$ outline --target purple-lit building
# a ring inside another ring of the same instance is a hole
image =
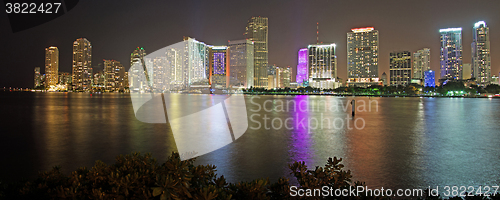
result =
[[[308,61],[307,63],[308,52],[307,48],[303,48],[299,50],[298,55],[298,62],[297,69],[296,82],[300,85],[302,85],[304,81],[307,81],[308,77]]]
[[[229,86],[230,64],[229,47],[225,46],[212,46],[209,50],[209,55],[210,77],[210,83],[213,88],[228,88]]]

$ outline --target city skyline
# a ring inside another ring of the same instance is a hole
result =
[[[412,3],[396,3],[386,8],[379,7],[381,11],[393,7],[400,8],[397,12],[408,12],[408,17],[424,19],[425,24],[416,25],[416,20],[409,20],[405,23],[394,23],[401,20],[390,18],[395,14],[379,15],[373,18],[362,18],[370,15],[364,14],[354,19],[345,19],[335,22],[327,19],[331,14],[315,14],[310,6],[300,2],[291,3],[288,7],[278,3],[265,4],[261,7],[257,6],[255,10],[249,9],[240,13],[230,12],[224,15],[235,15],[231,20],[207,15],[212,6],[202,7],[207,3],[200,3],[192,8],[202,12],[196,16],[187,18],[175,23],[171,20],[161,21],[160,25],[150,22],[135,25],[149,31],[142,37],[134,37],[130,40],[132,33],[126,33],[110,36],[114,31],[95,31],[84,30],[75,25],[70,30],[63,25],[78,20],[73,16],[86,9],[102,9],[109,5],[105,3],[99,7],[90,7],[93,2],[79,4],[75,9],[59,19],[31,29],[14,34],[8,28],[0,31],[13,40],[1,42],[10,47],[15,46],[12,56],[7,59],[6,65],[19,66],[9,72],[2,68],[2,79],[0,79],[0,86],[29,87],[34,83],[31,75],[34,67],[44,67],[39,58],[44,56],[40,50],[36,50],[35,46],[58,46],[60,53],[60,62],[59,71],[70,71],[71,59],[68,42],[83,36],[93,43],[93,62],[103,59],[127,60],[130,50],[138,46],[143,46],[151,52],[157,50],[159,46],[172,44],[183,36],[190,36],[214,45],[226,45],[228,40],[241,39],[245,37],[242,30],[251,16],[263,16],[269,18],[269,65],[288,66],[295,72],[297,63],[297,53],[300,48],[316,42],[316,22],[320,22],[319,33],[319,42],[337,43],[338,73],[339,77],[346,81],[346,52],[345,35],[351,28],[371,26],[375,27],[380,33],[380,52],[378,77],[384,72],[389,73],[389,52],[396,51],[403,49],[413,52],[426,47],[431,48],[431,70],[439,71],[439,29],[449,27],[462,27],[463,49],[464,64],[471,60],[471,54],[470,45],[472,41],[472,26],[479,21],[485,21],[494,31],[496,27],[500,27],[499,22],[494,20],[497,14],[492,9],[498,2],[484,2],[492,5],[478,7],[472,3],[457,2],[456,6],[463,10],[468,9],[472,11],[457,16],[447,11],[436,12],[433,5],[444,4],[447,1],[439,2],[424,1],[415,6],[425,8],[432,17],[416,14],[410,10],[401,8]],[[499,34],[490,34],[491,48],[492,75],[496,75],[500,69],[496,56],[495,46],[499,46]],[[116,21],[111,26],[119,29],[127,27],[117,22],[126,21],[127,17],[119,12],[102,19],[107,22]],[[271,8],[278,8],[277,13],[291,11],[296,11],[299,13],[286,15],[290,19],[285,19],[272,12]],[[329,3],[328,5],[336,5],[335,10],[355,5],[355,3]],[[39,44],[31,44],[31,38],[23,37],[23,41],[18,37],[35,34]],[[27,59],[19,59],[18,53],[26,49]],[[240,5],[232,2],[224,2],[224,6],[231,8]],[[165,32],[152,30],[163,30],[168,27],[177,27],[176,31]],[[208,22],[213,20],[219,22],[211,29]],[[155,9],[149,6],[140,5],[137,9]],[[54,29],[56,33],[46,34],[48,29]],[[185,16],[175,11],[171,16]],[[125,10],[129,5],[125,4],[120,6]],[[32,49],[27,49],[26,43],[30,43]],[[4,20],[0,22],[2,26],[7,25]],[[179,6],[184,3],[177,3],[171,7]],[[89,23],[81,27],[92,27]],[[363,2],[368,6],[373,2]],[[300,29],[292,28],[299,25]],[[123,65],[127,69],[131,66]],[[337,15],[343,12],[339,11]]]

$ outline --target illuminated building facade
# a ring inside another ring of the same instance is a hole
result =
[[[246,38],[254,42],[254,87],[264,87],[268,86],[267,80],[268,76],[267,74],[268,58],[268,18],[258,16],[260,17],[253,17],[250,19],[248,21],[245,32]]]
[[[132,64],[128,74],[124,73],[119,76],[128,79],[130,91],[135,92],[147,91],[151,90],[156,92],[189,90],[192,86],[205,86],[207,89],[209,85],[209,46],[204,43],[189,37],[184,37],[182,41],[176,43],[165,47],[146,55],[142,48],[138,49],[132,53]],[[138,61],[143,57],[144,65]],[[147,77],[143,75],[145,68],[147,72]],[[123,88],[127,88],[127,84],[123,84]]]
[[[424,72],[430,69],[430,50],[429,48],[425,48],[413,53],[413,79],[417,79],[422,81],[424,78]]]
[[[311,87],[324,89],[325,88],[330,89],[334,89],[334,83],[336,79],[337,75],[337,65],[335,51],[336,46],[333,42],[332,44],[322,45],[320,44],[308,45],[307,51],[308,49],[308,74],[309,84]]]
[[[93,75],[94,80],[93,83],[93,87],[96,89],[104,90],[105,88],[105,76],[103,71],[99,71]]]
[[[290,67],[277,67],[276,70],[276,83],[275,87],[280,88],[290,87],[291,73]]]
[[[74,90],[86,90],[91,89],[92,83],[92,70],[91,66],[92,54],[92,47],[90,42],[85,38],[78,38],[73,44],[73,51],[72,74],[72,85]]]
[[[110,91],[114,91],[123,90],[123,84],[124,68],[120,62],[119,61],[111,60],[104,60],[104,75],[105,79],[104,80],[105,90]]]
[[[304,81],[308,81],[309,76],[308,75],[308,64],[307,60],[308,56],[308,50],[307,48],[303,48],[298,51],[298,62],[297,69],[296,82],[300,85],[302,85]]]
[[[462,28],[448,28],[446,29],[440,29],[439,31],[441,35],[440,38],[441,43],[440,54],[440,63],[441,75],[440,75],[442,79],[462,79]]]
[[[184,85],[183,82],[183,65],[182,58],[184,54],[184,53],[183,49],[172,48],[168,48],[165,53],[166,57],[166,67],[167,69],[165,73],[168,74],[165,81],[168,85],[167,87],[171,90],[177,90],[182,89]]]
[[[471,58],[472,56],[472,77],[476,78],[477,83],[481,85],[488,85],[491,81],[490,82],[491,74],[491,64],[490,47],[489,32],[489,28],[484,21],[480,21],[474,24],[473,31],[473,41],[471,45],[472,50]]]
[[[347,33],[347,52],[348,82],[370,82],[374,80],[378,81],[378,66],[379,32],[372,27],[366,27],[364,28],[357,28],[351,29],[352,32]]]
[[[435,87],[435,71],[431,70],[428,70],[424,72],[424,87]]]
[[[133,69],[134,64],[137,64],[138,67],[142,66],[142,61],[146,55],[146,52],[143,47],[138,47],[131,53],[130,62],[130,67],[133,72],[131,78],[130,76],[130,81],[129,83],[131,88],[141,88],[141,83],[138,77],[138,69],[134,68]]]
[[[229,87],[230,65],[230,49],[226,46],[213,46],[209,48],[209,61],[210,71],[209,69],[210,75],[210,84],[212,88],[219,88],[221,89]]]
[[[169,72],[169,68],[167,66],[167,61],[166,57],[157,57],[152,59],[152,65],[153,71],[152,76],[149,77],[152,78],[152,85],[155,91],[158,92],[162,92],[169,89],[168,85],[169,86],[168,82],[170,81],[170,77],[168,76]],[[125,74],[123,74],[124,78]],[[150,61],[150,59],[147,60]]]
[[[394,52],[390,53],[390,85],[393,86],[403,85],[407,85],[411,83],[411,71],[412,73],[411,64],[411,52],[407,51],[402,51],[400,52]]]
[[[61,85],[67,88],[71,86],[72,82],[72,77],[70,73],[68,72],[59,72],[59,73],[58,77],[59,75],[58,81],[59,85]]]
[[[193,38],[188,37],[184,37],[185,49],[185,53],[183,57],[184,64],[183,71],[183,83],[185,88],[187,88],[193,84],[198,84],[201,82],[208,80],[209,72],[208,59],[209,47],[205,43],[198,41]]]
[[[231,73],[230,78],[235,79],[231,81],[231,85],[248,88],[254,86],[254,43],[250,40],[246,39],[242,40],[229,41],[228,46],[230,50],[230,61],[231,67],[230,65]]]
[[[43,84],[42,75],[40,69],[40,67],[35,67],[34,72],[34,88],[38,88],[42,86]]]
[[[59,52],[57,47],[55,47],[51,46],[51,47],[45,49],[45,71],[46,77],[45,84],[45,88],[54,87],[58,84],[58,80],[59,60]]]

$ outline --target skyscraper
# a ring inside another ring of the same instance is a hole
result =
[[[416,51],[418,52],[413,53],[413,79],[417,79],[422,81],[424,78],[424,72],[430,69],[430,50],[429,48],[425,48],[423,49]]]
[[[335,52],[336,45],[333,43],[325,45],[318,44],[308,45],[308,72],[309,86],[317,88],[324,88],[333,89],[333,83],[337,76],[337,64]]]
[[[35,89],[41,86],[42,86],[42,77],[40,69],[40,67],[35,67],[34,72],[34,87]]]
[[[267,77],[268,55],[268,18],[258,16],[260,17],[253,17],[250,19],[248,21],[245,32],[246,38],[254,42],[254,86],[259,87],[267,87]]]
[[[390,53],[390,85],[392,86],[403,85],[407,85],[411,83],[411,52],[407,51],[403,51],[399,52],[394,52]]]
[[[52,86],[56,86],[58,84],[58,80],[59,60],[59,52],[57,47],[55,47],[51,46],[51,47],[45,49],[45,71],[46,77],[45,86],[47,89]]]
[[[122,82],[123,81],[124,69],[122,65],[119,61],[111,60],[104,60],[104,75],[105,77],[104,82],[105,86],[105,90],[110,91],[117,91],[121,89],[123,89]]]
[[[440,29],[439,31],[441,35],[440,38],[441,42],[440,55],[440,61],[441,75],[440,75],[442,79],[462,79],[462,37],[461,33],[463,28],[448,28],[446,29]]]
[[[347,33],[347,49],[348,81],[353,82],[369,82],[371,79],[378,78],[378,57],[379,37],[379,32],[372,27],[367,27],[365,28],[357,28],[351,29],[352,32]]]
[[[129,66],[133,66],[133,63],[137,62],[141,62],[141,60],[142,58],[143,60],[146,55],[146,53],[143,47],[137,47],[131,54],[131,62],[130,60],[131,65]]]
[[[307,55],[308,50],[307,48],[303,48],[298,51],[298,62],[297,69],[296,82],[300,85],[302,85],[304,81],[308,81],[308,61],[307,63],[308,53]]]
[[[213,46],[209,48],[209,53],[210,75],[210,83],[213,88],[219,88],[221,89],[229,87],[230,63],[230,51],[228,47],[224,46]]]
[[[290,67],[277,67],[276,78],[276,86],[277,88],[281,88],[290,87],[291,72]]]
[[[473,41],[471,45],[472,50],[471,58],[472,56],[472,69],[473,77],[476,78],[476,82],[481,85],[485,85],[490,84],[491,72],[491,67],[490,46],[489,33],[489,29],[484,21],[480,21],[474,24],[473,31]]]
[[[204,43],[196,40],[196,39],[188,37],[184,37],[185,48],[183,60],[184,61],[183,74],[183,79],[184,87],[187,88],[193,84],[198,84],[202,82],[207,81],[209,77],[209,47]]]
[[[72,76],[72,84],[74,90],[86,90],[91,89],[92,79],[91,65],[92,55],[92,47],[90,42],[85,38],[78,38],[73,44],[73,53]]]
[[[139,88],[143,89],[145,86],[143,87],[138,77],[139,76],[137,68],[133,68],[134,64],[137,64],[138,67],[142,66],[142,62],[144,61],[144,57],[146,56],[146,52],[143,47],[138,47],[131,53],[130,64],[130,70],[134,71],[133,72],[129,80],[130,80],[130,87],[133,88]]]
[[[247,39],[245,40],[240,40],[230,41],[228,46],[230,50],[230,65],[231,63],[230,69],[231,73],[230,77],[235,79],[233,85],[238,85],[242,86],[246,88],[252,87],[254,84],[254,43]]]

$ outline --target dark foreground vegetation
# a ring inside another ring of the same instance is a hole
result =
[[[126,155],[121,155],[116,158],[116,162],[112,165],[108,165],[98,160],[91,169],[81,168],[68,175],[61,174],[60,167],[55,167],[50,171],[40,173],[38,178],[33,181],[25,181],[9,184],[0,184],[0,199],[207,199],[339,199],[389,199],[382,197],[368,197],[364,196],[348,197],[326,197],[302,198],[290,196],[290,184],[288,179],[280,178],[276,183],[270,183],[268,179],[259,179],[249,182],[227,183],[224,177],[216,174],[216,167],[212,165],[194,166],[194,159],[182,161],[177,153],[173,153],[164,163],[160,164],[149,154],[141,155],[137,153]],[[296,188],[309,189],[318,189],[324,186],[328,186],[335,189],[363,185],[361,182],[351,182],[351,172],[343,170],[342,159],[329,158],[325,167],[317,167],[313,170],[308,170],[304,162],[296,162],[288,166],[299,184]],[[487,199],[479,196],[464,198],[467,199]],[[499,194],[489,199],[499,199]],[[439,199],[439,197],[428,197],[425,199]],[[454,199],[463,199],[456,196]]]

